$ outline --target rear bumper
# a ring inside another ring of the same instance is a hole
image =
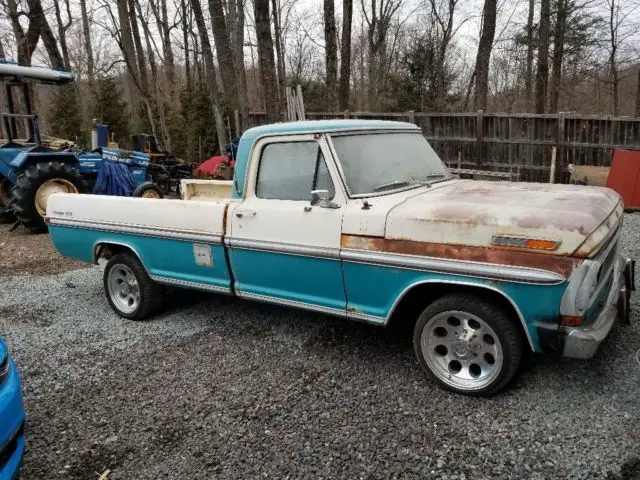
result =
[[[618,316],[627,325],[630,321],[629,298],[631,291],[635,289],[634,282],[634,264],[632,260],[619,257],[616,262],[614,269],[614,280],[604,308],[596,320],[590,325],[586,327],[561,327],[560,333],[564,338],[563,356],[571,358],[586,359],[593,357],[601,343],[609,333]]]
[[[19,378],[16,368],[12,361],[10,374],[0,388],[0,480],[12,480],[16,477],[20,468],[25,447],[24,432],[24,426],[25,416]]]

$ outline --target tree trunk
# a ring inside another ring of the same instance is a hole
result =
[[[227,139],[223,115],[220,106],[220,95],[215,75],[215,68],[211,46],[209,41],[208,32],[203,15],[200,0],[191,0],[194,17],[198,28],[200,39],[202,53],[207,71],[205,75],[206,80],[213,112],[219,146],[219,151],[223,153],[227,144]]]
[[[25,33],[20,23],[20,17],[23,13],[18,10],[18,6],[15,0],[6,0],[7,11],[12,27],[17,46],[18,64],[27,66],[31,65],[31,59],[40,37],[40,26],[38,21],[35,21],[34,11],[30,8],[28,15],[29,25],[27,32]]]
[[[616,5],[616,0],[609,0],[610,14],[610,36],[611,48],[609,60],[611,75],[611,81],[613,89],[613,96],[612,100],[613,106],[613,115],[616,116],[619,114],[619,74],[617,66],[617,51],[619,43],[618,40],[618,30],[619,24],[616,20],[618,13],[619,5]]]
[[[277,122],[280,118],[277,96],[277,83],[275,71],[275,64],[273,50],[273,42],[271,34],[269,8],[269,0],[254,0],[254,11],[259,61],[259,68],[263,89],[267,121],[270,122]]]
[[[563,61],[565,37],[567,11],[568,7],[568,0],[557,0],[556,24],[554,34],[554,43],[552,67],[552,78],[550,96],[550,112],[557,112],[559,105],[559,92],[562,76]]]
[[[181,0],[181,13],[182,17],[181,19],[183,38],[185,60],[184,58],[185,66],[185,73],[187,88],[190,91],[192,83],[191,75],[191,71],[189,55],[189,32],[190,30],[188,26],[186,0]]]
[[[351,35],[353,11],[353,0],[343,0],[343,20],[342,27],[340,75],[339,94],[339,105],[341,110],[347,110],[349,107],[351,64]]]
[[[549,58],[550,15],[550,0],[541,0],[541,10],[539,34],[538,68],[536,76],[536,90],[535,107],[536,113],[541,114],[545,113],[547,94],[549,70],[548,62]]]
[[[240,108],[241,122],[240,131],[248,120],[249,113],[244,56],[244,22],[245,18],[244,5],[244,0],[228,0],[228,11],[227,22],[233,54],[238,94],[238,100]]]
[[[67,15],[67,23],[63,22],[62,15],[59,3],[59,0],[54,0],[54,6],[61,52],[65,70],[71,70],[68,48],[66,38],[66,32],[72,24],[72,18],[70,10],[69,0],[65,0]]]
[[[56,39],[49,25],[43,10],[40,0],[30,0],[29,4],[31,8],[39,18],[38,19],[40,26],[40,35],[48,55],[52,68],[62,70],[65,68],[65,63],[58,47]]]
[[[5,59],[5,53],[3,45],[1,39],[0,40],[0,59]]]
[[[490,60],[494,37],[495,36],[497,0],[485,0],[482,23],[482,29],[476,61],[475,75],[474,106],[475,110],[486,110],[487,106],[488,88],[488,80]]]
[[[127,0],[117,0],[117,4],[119,24],[121,48],[130,81],[135,83],[137,89],[141,92],[141,86],[138,81],[138,72],[132,34],[130,24],[127,4]],[[129,90],[129,102],[133,107],[134,103],[134,97],[130,88]]]
[[[168,81],[173,88],[175,81],[175,73],[174,75],[175,66],[174,57],[172,49],[168,15],[166,0],[160,0],[162,20],[162,32],[163,50],[164,60]]]
[[[527,50],[526,65],[525,88],[525,94],[527,102],[527,108],[530,107],[529,103],[531,100],[533,85],[533,71],[534,49],[534,25],[533,25],[535,5],[535,0],[529,0],[529,5],[527,27]]]
[[[129,18],[131,26],[131,32],[133,36],[136,54],[138,69],[140,83],[143,93],[143,95],[148,96],[149,88],[148,77],[146,65],[146,55],[142,46],[142,44],[136,16],[134,0],[128,0]]]
[[[277,0],[272,0],[272,12],[274,27],[277,71],[278,83],[278,88],[279,110],[284,112],[286,109],[286,78],[284,57],[282,37],[280,15]]]
[[[324,0],[324,27],[325,49],[326,78],[328,111],[333,111],[336,107],[337,64],[337,42],[335,16],[334,0]]]
[[[230,43],[230,37],[221,0],[209,0],[209,8],[214,39],[222,83],[222,89],[225,93],[228,105],[233,109],[239,109],[237,80],[234,63],[234,58]]]
[[[84,44],[85,52],[87,56],[87,73],[89,84],[92,89],[95,83],[95,71],[94,60],[91,41],[89,21],[87,11],[86,0],[80,0],[82,27]]]

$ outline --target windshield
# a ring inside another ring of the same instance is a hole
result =
[[[451,177],[445,166],[420,132],[414,133],[376,133],[337,135],[332,136],[332,141],[351,194],[356,195],[380,193],[423,185]]]

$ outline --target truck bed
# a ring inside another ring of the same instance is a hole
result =
[[[47,219],[54,244],[62,255],[94,263],[99,248],[105,245],[128,246],[136,252],[147,269],[150,276],[158,282],[214,291],[230,291],[230,277],[223,245],[225,215],[230,199],[220,199],[205,201],[190,201],[171,199],[155,199],[69,194],[56,194],[51,197],[48,206]]]

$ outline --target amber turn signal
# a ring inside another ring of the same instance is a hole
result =
[[[553,250],[557,248],[559,242],[551,240],[537,239],[528,239],[525,244],[525,247],[535,249]]]
[[[562,326],[575,327],[577,327],[581,326],[584,322],[584,317],[582,316],[578,316],[562,315],[561,318],[561,322],[560,322]]]

